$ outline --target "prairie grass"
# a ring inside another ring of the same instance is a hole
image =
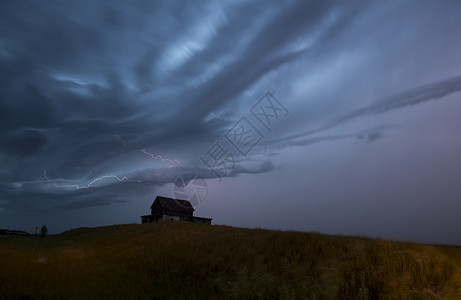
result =
[[[178,222],[137,225],[133,224],[93,228],[80,228],[42,239],[37,237],[8,237],[0,239],[0,299],[461,299],[461,247],[414,244],[356,237],[334,236],[309,233],[237,228]]]

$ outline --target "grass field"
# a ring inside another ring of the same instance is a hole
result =
[[[309,233],[248,229],[177,222],[138,225],[134,224],[94,228],[80,228],[47,238],[10,236],[0,238],[0,299],[6,299],[461,299],[461,247],[424,245],[355,237],[333,236]]]

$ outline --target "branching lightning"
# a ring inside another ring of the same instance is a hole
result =
[[[121,178],[115,175],[107,175],[93,179],[91,182],[86,185],[81,186],[76,184],[69,185],[65,184],[61,185],[50,179],[47,175],[47,173],[45,169],[43,173],[43,174],[47,181],[52,182],[55,187],[60,188],[68,188],[83,189],[87,189],[91,187],[96,182],[106,178],[114,178],[121,182],[122,182],[129,179],[125,176]]]
[[[55,180],[49,178],[45,169],[43,172],[43,174],[46,180],[51,183],[57,188],[62,188],[83,189],[87,189],[97,182],[104,179],[110,178],[117,179],[120,183],[129,179],[125,176],[121,177],[114,175],[105,175],[94,179],[86,185],[70,184],[60,184]],[[151,157],[151,158],[170,163],[178,164],[182,163],[179,160],[166,158],[161,155],[157,155],[148,152],[143,149],[140,149],[141,152]],[[114,134],[115,139],[119,142],[126,146],[126,141],[117,134]],[[138,184],[142,182],[141,180],[137,180]],[[170,168],[174,166],[169,166]],[[59,180],[60,181],[63,179]]]
[[[154,159],[158,159],[162,161],[167,161],[167,162],[179,164],[181,162],[178,160],[166,158],[160,155],[156,155],[148,152],[143,149],[140,149],[141,152],[152,157]]]

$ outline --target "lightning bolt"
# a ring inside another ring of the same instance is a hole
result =
[[[167,162],[179,164],[181,162],[178,160],[166,158],[160,155],[156,155],[148,152],[143,149],[140,149],[141,152],[152,157],[154,159],[158,159],[162,161],[167,161]]]
[[[94,179],[86,185],[80,186],[76,184],[70,185],[65,185],[67,184],[61,185],[57,184],[56,182],[50,179],[47,175],[47,173],[45,169],[43,173],[43,174],[47,181],[52,182],[55,187],[60,188],[68,188],[83,189],[87,189],[91,187],[96,182],[106,178],[114,178],[121,182],[122,182],[129,179],[125,176],[121,178],[115,175],[107,175],[100,177]]]

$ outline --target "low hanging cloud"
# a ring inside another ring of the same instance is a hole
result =
[[[444,97],[461,91],[461,76],[456,76],[448,79],[420,86],[377,101],[369,105],[352,111],[339,117],[327,123],[322,127],[302,133],[287,136],[280,139],[270,141],[269,143],[276,143],[287,142],[323,132],[344,124],[347,122],[360,117],[382,114],[389,111],[401,109],[439,99]],[[315,137],[305,144],[317,141],[336,140],[340,137],[324,136],[319,137]],[[372,136],[367,138],[372,141],[382,137],[382,133]],[[345,137],[355,136],[353,135],[346,135]]]
[[[275,167],[270,159],[249,165],[244,165],[237,163],[230,169],[219,177],[216,172],[212,172],[208,169],[200,166],[195,167],[185,166],[165,168],[148,168],[127,173],[123,180],[117,180],[109,178],[102,181],[95,181],[91,186],[84,182],[78,185],[74,182],[68,182],[64,180],[42,180],[19,185],[6,185],[0,188],[4,197],[9,198],[10,202],[5,201],[4,204],[9,206],[9,210],[16,210],[22,207],[27,207],[26,211],[33,211],[40,208],[55,209],[76,209],[130,202],[133,197],[140,197],[152,194],[156,188],[176,182],[177,178],[186,174],[196,174],[205,179],[224,179],[228,177],[236,177],[241,174],[258,174],[272,171]]]
[[[124,203],[131,202],[127,200],[112,199],[108,198],[100,199],[102,198],[89,198],[91,199],[86,199],[73,202],[67,204],[59,205],[58,205],[54,208],[62,210],[69,210],[86,208],[98,206],[105,206],[113,204]]]

